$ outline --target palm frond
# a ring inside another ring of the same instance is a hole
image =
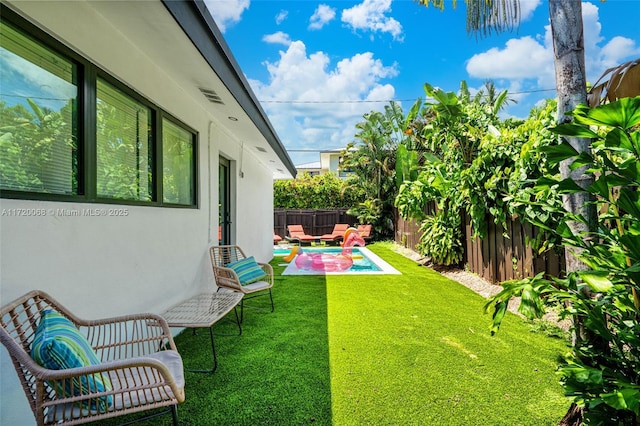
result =
[[[620,98],[640,96],[640,57],[622,64],[618,66],[607,69],[597,81],[587,95],[589,106],[594,107],[603,103],[612,102]]]
[[[506,31],[510,31],[519,26],[520,20],[520,5],[518,0],[496,0],[494,1],[467,1],[467,32],[483,36],[491,35],[493,31],[498,33]]]

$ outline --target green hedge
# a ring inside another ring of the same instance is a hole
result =
[[[274,181],[274,208],[299,209],[323,209],[350,208],[356,206],[365,199],[363,192],[352,188],[347,188],[345,181],[339,178],[335,174],[329,173],[320,175],[312,176],[305,172],[300,175],[295,179],[291,180],[280,180]]]

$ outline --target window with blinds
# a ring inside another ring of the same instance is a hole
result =
[[[109,74],[0,4],[0,197],[164,206],[197,207],[196,132]]]
[[[166,203],[186,205],[190,205],[195,203],[195,188],[193,187],[194,161],[194,135],[186,130],[165,119],[162,126],[163,132],[162,148],[163,168],[163,201]]]
[[[79,155],[77,138],[78,106],[77,65],[43,46],[5,22],[0,22],[0,79],[0,189],[67,195],[78,195],[78,163]]]
[[[97,103],[96,136],[97,158],[97,197],[102,198],[112,198],[143,201],[151,201],[153,197],[153,172],[151,114],[151,110],[101,79],[97,79]]]

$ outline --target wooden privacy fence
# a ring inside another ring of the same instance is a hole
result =
[[[465,252],[464,261],[471,271],[476,273],[492,283],[534,276],[540,272],[559,277],[565,269],[564,251],[559,253],[552,249],[539,254],[527,245],[526,241],[537,237],[540,230],[532,225],[520,223],[517,219],[508,221],[506,228],[493,222],[492,218],[488,218],[486,238],[472,238],[470,219],[466,216],[464,233],[465,245]]]
[[[464,225],[463,232],[464,249],[463,264],[467,269],[494,283],[533,276],[540,272],[545,272],[551,275],[560,276],[565,269],[564,251],[560,254],[552,250],[539,254],[526,245],[526,240],[535,238],[540,231],[530,225],[521,223],[517,220],[512,220],[507,223],[506,229],[499,225],[494,224],[492,218],[487,218],[487,233],[484,239],[472,238],[470,219],[465,216],[463,221]],[[413,221],[406,221],[399,217],[397,223],[395,241],[399,244],[415,250],[420,238],[419,224]]]
[[[345,224],[352,226],[356,223],[356,218],[346,214],[347,209],[305,209],[301,210],[297,209],[274,209],[274,233],[284,238],[287,234],[287,225],[292,225],[297,224],[302,225],[306,233],[310,235],[317,235],[330,234],[333,230],[334,224],[338,223]]]

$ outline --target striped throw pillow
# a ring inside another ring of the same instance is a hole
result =
[[[249,284],[258,280],[266,275],[264,271],[261,267],[255,260],[253,256],[233,262],[229,263],[225,266],[235,271],[238,276],[241,285]]]
[[[40,322],[37,327],[31,349],[31,356],[38,364],[48,369],[57,370],[90,366],[100,364],[98,357],[86,339],[78,330],[71,321],[54,310],[42,310]],[[93,374],[93,375],[61,381],[51,381],[47,383],[58,393],[65,396],[85,395],[90,392],[103,392],[112,389],[111,383],[106,374]],[[106,397],[96,398],[82,402],[82,408],[105,412],[112,403],[113,397],[110,395]]]

